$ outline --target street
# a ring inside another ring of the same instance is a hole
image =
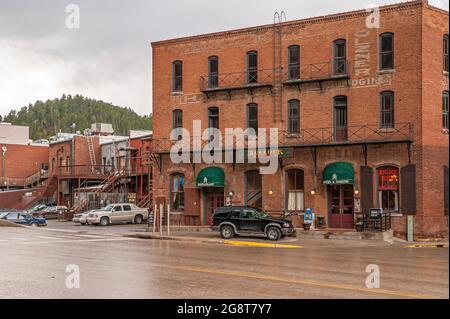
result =
[[[0,227],[0,298],[230,298],[448,298],[448,248],[405,248],[406,244],[397,242],[392,245],[376,241],[302,240],[296,242],[302,249],[283,249],[259,247],[242,247],[214,244],[203,244],[156,240],[149,240],[121,237],[113,227],[102,228],[103,234],[58,232],[47,229],[14,228]],[[366,267],[371,264],[378,265],[380,272],[380,289],[370,289],[366,287]],[[80,288],[70,289],[66,287],[67,265],[78,265],[80,272]]]

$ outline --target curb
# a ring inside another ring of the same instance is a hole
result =
[[[415,244],[404,246],[404,248],[447,248],[449,247],[448,243],[433,243],[431,244]]]
[[[190,237],[168,236],[163,236],[147,234],[142,234],[136,233],[138,234],[124,234],[121,236],[126,237],[144,239],[166,240],[178,241],[191,242],[204,243],[208,243],[225,244],[225,240],[219,239],[212,239],[200,238]]]

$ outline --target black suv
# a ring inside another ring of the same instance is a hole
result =
[[[241,206],[232,206],[230,207],[221,207],[216,210],[213,219],[212,230],[216,231],[220,231],[222,237],[226,239],[232,238],[236,235],[251,234],[263,234],[270,240],[276,241],[283,237],[295,235],[295,230],[291,221],[284,219],[271,218],[267,213],[260,209],[256,208]]]

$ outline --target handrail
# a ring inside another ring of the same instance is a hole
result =
[[[231,89],[246,88],[263,84],[272,84],[274,79],[275,71],[274,69],[260,69],[256,70],[253,70],[229,73],[220,73],[216,74],[204,75],[200,77],[200,86],[202,91],[212,91],[222,89]]]

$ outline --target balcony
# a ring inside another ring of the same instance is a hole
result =
[[[370,125],[362,125],[342,127],[338,129],[331,127],[302,129],[297,133],[293,134],[285,130],[279,130],[275,137],[270,137],[268,131],[265,139],[273,144],[277,139],[279,147],[290,147],[294,148],[309,147],[332,146],[340,146],[364,144],[381,144],[407,142],[410,143],[413,141],[413,127],[411,123],[397,123],[394,128],[380,128],[378,124]],[[167,139],[154,139],[152,150],[153,154],[169,154],[171,151],[171,147],[178,142]],[[249,146],[248,138],[245,138],[244,147],[241,146],[237,147],[235,141],[232,149],[247,149]],[[201,137],[191,137],[189,146],[192,151],[193,141]],[[222,149],[225,149],[225,141],[228,136],[222,136]],[[202,149],[209,143],[203,139],[200,144]]]
[[[252,90],[265,87],[272,88],[274,79],[274,75],[275,73],[273,69],[257,70],[256,69],[242,72],[221,74],[215,73],[203,76],[200,79],[200,83],[201,91],[207,94],[218,92],[229,92],[236,90],[244,90],[242,89]]]
[[[301,84],[317,82],[322,87],[322,82],[328,81],[345,80],[349,80],[349,63],[345,60],[339,60],[334,62],[326,62],[311,64],[300,65],[300,64],[289,65],[283,72],[283,84],[286,85],[302,85]]]

